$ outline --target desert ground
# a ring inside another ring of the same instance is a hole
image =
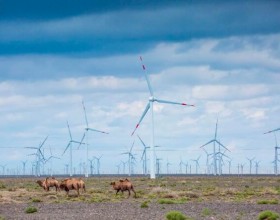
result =
[[[273,176],[247,177],[233,176],[225,177],[203,176],[181,177],[163,177],[152,180],[147,177],[129,177],[135,188],[136,196],[135,198],[133,192],[128,199],[128,192],[120,193],[117,196],[109,182],[117,181],[121,178],[127,178],[127,176],[121,177],[99,177],[81,178],[85,181],[86,187],[86,192],[81,191],[79,198],[76,191],[71,190],[68,197],[64,191],[56,192],[53,187],[47,193],[35,182],[40,179],[43,181],[44,177],[36,178],[0,178],[0,219],[76,219],[133,220],[162,220],[166,219],[166,215],[169,211],[174,210],[180,211],[189,219],[223,219],[227,220],[233,219],[256,220],[262,211],[270,210],[280,214],[280,177]],[[26,213],[32,207],[36,208],[33,213]],[[64,178],[56,178],[60,181]]]

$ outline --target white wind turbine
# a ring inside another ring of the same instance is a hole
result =
[[[263,133],[266,134],[271,133],[273,132],[274,134],[276,147],[275,145],[275,154],[274,156],[275,158],[273,162],[274,164],[274,171],[275,175],[278,175],[278,162],[280,162],[280,160],[278,158],[278,149],[280,149],[280,147],[278,147],[277,139],[276,135],[276,131],[279,131],[280,129],[280,128],[279,128]]]
[[[66,152],[69,147],[70,149],[69,148],[70,158],[70,176],[74,175],[73,174],[73,163],[72,148],[72,143],[75,143],[80,145],[85,143],[83,143],[78,141],[73,140],[70,128],[68,121],[67,122],[68,130],[70,138],[69,142],[62,155],[64,155],[65,151]]]
[[[249,168],[250,170],[250,174],[252,174],[252,163],[255,158],[256,157],[249,159],[251,158],[247,158],[248,162],[249,160],[249,164],[250,168]]]
[[[46,160],[42,151],[41,150],[48,137],[48,135],[44,140],[39,146],[40,147],[25,147],[31,149],[35,149],[37,150],[36,153],[30,154],[28,155],[35,155],[36,157],[36,166],[35,168],[36,172],[36,176],[40,176],[41,174],[40,167],[40,163],[45,161]]]
[[[142,139],[141,139],[139,135],[137,135],[139,139],[144,147],[143,153],[142,154],[141,159],[143,162],[143,174],[146,175],[147,173],[147,157],[146,152],[148,148],[151,148],[147,146],[146,146]]]
[[[211,140],[205,144],[200,147],[201,148],[202,148],[207,145],[211,143],[213,143],[213,159],[214,171],[214,175],[217,175],[218,172],[217,167],[217,153],[221,152],[220,151],[216,152],[216,143],[220,145],[218,146],[222,146],[222,147],[230,152],[230,150],[229,150],[222,144],[217,140],[217,132],[218,122],[218,118],[216,122],[216,127],[215,132],[214,139]]]
[[[152,88],[147,74],[146,73],[146,69],[144,64],[142,62],[142,66],[145,76],[146,80],[150,94],[149,101],[141,117],[132,134],[133,135],[135,131],[139,126],[141,122],[145,116],[149,109],[150,109],[151,117],[151,143],[150,147],[151,147],[150,166],[150,177],[151,179],[155,179],[155,155],[154,136],[154,125],[153,106],[154,102],[162,103],[167,104],[173,104],[187,106],[195,106],[193,105],[188,105],[190,104],[176,102],[163,100],[157,99],[154,96]],[[140,57],[141,63],[142,61],[142,57]]]
[[[196,166],[196,174],[198,174],[198,167],[200,167],[199,164],[199,162],[198,162],[201,156],[201,155],[196,159],[191,160],[194,161]]]
[[[85,177],[88,177],[88,155],[89,150],[88,135],[88,131],[90,131],[97,132],[105,134],[109,134],[109,133],[95,129],[89,127],[86,111],[86,110],[83,100],[82,102],[84,113],[86,125],[84,134],[81,141],[81,144],[86,136],[86,162],[85,173]]]
[[[128,158],[129,156],[128,161],[129,171],[128,175],[131,176],[132,164],[133,157],[132,150],[134,145],[134,141],[133,141],[132,145],[129,151],[121,154],[128,154]]]
[[[98,168],[96,168],[98,176],[99,174],[100,176],[100,160],[103,155],[99,156],[101,157],[94,157],[96,160],[96,167]]]

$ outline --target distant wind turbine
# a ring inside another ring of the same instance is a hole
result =
[[[227,149],[229,148],[227,148],[217,140],[217,134],[218,122],[218,118],[216,122],[216,127],[215,132],[214,139],[211,140],[205,144],[200,147],[202,148],[207,145],[211,143],[213,143],[213,159],[214,171],[214,175],[217,175],[218,172],[217,167],[217,156],[216,147],[216,143],[223,147],[225,149],[229,151],[231,151]]]
[[[255,162],[256,174],[258,174],[259,165],[260,161],[257,161]]]
[[[70,139],[67,146],[66,147],[62,155],[64,155],[64,154],[70,146],[69,152],[70,154],[70,173],[69,173],[71,177],[73,174],[73,163],[72,148],[72,143],[79,144],[79,145],[83,144],[85,144],[79,141],[73,140],[70,128],[68,121],[67,120],[67,125]]]
[[[26,161],[22,161],[23,167],[23,175],[25,175],[26,170],[26,166],[27,160]]]
[[[134,140],[132,144],[132,145],[129,151],[127,152],[121,153],[123,154],[127,154],[128,156],[128,161],[129,171],[128,175],[131,176],[132,166],[132,162],[133,156],[132,151],[134,144]]]
[[[247,158],[247,161],[248,159],[250,166],[249,164],[250,168],[250,174],[252,174],[252,163],[255,158],[256,157],[249,159],[251,158]]]
[[[196,159],[191,160],[194,161],[196,166],[196,174],[198,174],[199,160],[201,156],[201,155]]]
[[[275,149],[274,162],[273,160],[274,166],[274,171],[275,175],[278,175],[278,162],[280,162],[280,160],[278,158],[278,149],[280,149],[280,147],[278,147],[277,139],[276,135],[276,131],[279,131],[280,129],[280,128],[278,128],[264,133],[264,134],[273,133],[275,138],[275,145],[276,143]]]
[[[36,166],[35,168],[36,172],[36,176],[40,176],[41,175],[40,168],[41,163],[45,161],[46,160],[42,151],[42,148],[48,137],[48,135],[44,140],[39,146],[40,147],[25,147],[31,149],[35,149],[37,150],[36,153],[32,154],[28,154],[31,155],[35,155],[36,157]]]
[[[146,68],[144,64],[142,62],[142,68],[144,72],[146,80],[150,94],[149,100],[147,105],[143,113],[132,134],[133,135],[136,130],[139,126],[141,122],[145,116],[149,109],[150,109],[151,115],[151,143],[150,147],[151,147],[150,166],[150,177],[151,179],[155,179],[155,155],[154,136],[154,125],[153,106],[154,102],[162,103],[167,104],[173,104],[187,106],[195,106],[193,105],[192,105],[184,103],[180,103],[171,101],[161,100],[155,98],[153,92],[148,76],[146,73]],[[142,61],[142,57],[140,57],[141,63]]]
[[[100,163],[100,159],[101,159],[103,155],[99,156],[101,157],[94,157],[96,160],[96,166],[97,174],[100,175],[100,165],[101,167]]]
[[[105,134],[109,134],[109,133],[95,129],[89,127],[86,111],[86,110],[83,100],[82,102],[84,113],[84,114],[86,125],[84,134],[81,141],[80,140],[81,144],[86,136],[86,164],[85,173],[85,177],[88,177],[88,154],[89,150],[88,135],[88,131],[98,132],[101,133]]]

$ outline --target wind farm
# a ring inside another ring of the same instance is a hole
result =
[[[75,140],[73,138],[69,123],[67,122],[67,127],[69,139],[66,147],[52,147],[57,153],[53,155],[50,147],[50,154],[48,157],[43,153],[47,150],[44,144],[49,139],[48,135],[38,147],[24,147],[24,149],[32,149],[37,151],[25,154],[16,169],[8,169],[9,164],[2,165],[2,176],[45,176],[49,175],[74,176],[83,176],[87,178],[94,176],[111,175],[143,176],[152,179],[158,178],[162,176],[177,176],[206,175],[221,176],[236,175],[240,176],[247,175],[279,175],[279,148],[277,140],[277,134],[280,130],[280,128],[274,129],[263,134],[273,134],[275,142],[274,152],[274,156],[271,156],[272,161],[267,167],[262,168],[265,159],[251,155],[236,158],[235,153],[237,146],[226,147],[222,142],[223,137],[218,137],[218,118],[217,116],[214,134],[214,138],[199,147],[197,143],[206,141],[201,139],[192,143],[188,142],[189,146],[174,147],[171,143],[165,145],[168,147],[160,147],[155,144],[155,136],[159,137],[159,143],[164,143],[160,140],[165,139],[170,135],[162,133],[162,129],[165,125],[154,119],[154,111],[158,114],[165,110],[165,104],[186,106],[187,107],[194,107],[194,105],[181,102],[168,101],[156,98],[153,91],[146,67],[141,56],[140,59],[143,74],[140,78],[144,77],[150,96],[143,112],[136,126],[131,135],[126,135],[122,132],[124,143],[132,141],[132,144],[128,151],[121,146],[117,146],[113,149],[109,145],[111,138],[109,132],[95,129],[90,127],[84,100],[82,98],[82,106],[85,125],[75,122]],[[168,111],[173,110],[172,108],[166,108],[165,114],[160,114],[160,118],[169,122],[168,126],[172,125],[172,121],[168,120]],[[194,108],[191,111],[187,110],[181,111],[177,108],[176,112],[184,118],[184,115],[193,114],[197,110]],[[156,123],[160,123],[160,135],[155,135],[154,127]],[[140,135],[151,139],[149,146],[144,142]],[[148,111],[150,111],[150,121],[149,123],[144,120]],[[108,168],[104,169],[106,162],[109,166],[117,167],[117,170]],[[96,109],[92,108],[90,114],[92,119],[95,114]],[[107,134],[101,138],[93,133]],[[209,134],[211,129],[206,129],[205,136]],[[139,141],[135,143],[135,132]],[[178,118],[177,125],[184,119]],[[30,156],[36,157],[34,161],[30,160]],[[139,107],[135,116],[142,110]],[[68,160],[66,158],[66,151],[69,155]],[[81,134],[82,139],[76,137]],[[121,155],[126,155],[129,157],[125,158]],[[106,147],[101,146],[106,142]],[[60,168],[56,164],[62,164]],[[185,139],[182,134],[181,140]],[[140,125],[144,123],[143,128]],[[103,166],[101,166],[101,157]],[[166,169],[163,168],[165,163]],[[166,94],[170,93],[166,90]],[[89,138],[93,136],[97,138]],[[103,143],[99,141],[103,139]],[[170,158],[165,160],[162,158]],[[177,139],[181,137],[176,136]],[[148,160],[150,164],[148,167]]]

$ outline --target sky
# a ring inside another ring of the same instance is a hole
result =
[[[280,58],[280,2],[275,0],[259,1],[190,1],[120,0],[70,1],[0,0],[0,154],[0,174],[4,172],[3,165],[6,173],[22,173],[22,161],[27,161],[26,173],[31,171],[35,150],[25,147],[37,147],[48,137],[43,146],[45,157],[52,155],[61,159],[53,159],[44,165],[46,174],[52,168],[55,173],[63,173],[69,161],[69,151],[63,152],[69,141],[67,120],[74,140],[81,140],[86,125],[82,103],[85,104],[89,126],[110,133],[106,134],[92,132],[88,132],[89,157],[101,157],[100,173],[117,173],[120,161],[127,161],[128,156],[122,153],[128,152],[134,141],[133,152],[136,158],[135,173],[142,173],[141,159],[143,148],[137,136],[138,134],[149,147],[151,136],[151,122],[149,112],[134,135],[130,136],[145,109],[149,96],[149,92],[139,57],[142,57],[156,98],[192,104],[196,107],[160,104],[154,105],[154,121],[155,145],[160,146],[155,153],[161,160],[161,172],[167,172],[166,162],[170,162],[169,172],[178,173],[180,160],[191,165],[193,174],[195,170],[195,159],[199,158],[199,173],[206,173],[206,155],[200,147],[214,137],[216,122],[218,118],[218,140],[231,151],[225,153],[231,160],[231,172],[237,172],[238,164],[244,164],[244,174],[249,172],[249,159],[255,158],[254,162],[260,161],[259,173],[273,173],[273,166],[275,141],[273,135],[262,133],[280,127],[279,113],[280,109]],[[73,145],[73,165],[77,173],[86,159],[85,146]],[[228,158],[224,158],[224,173],[229,169]],[[208,153],[212,153],[213,145],[205,146]],[[251,172],[255,172],[255,163]]]

